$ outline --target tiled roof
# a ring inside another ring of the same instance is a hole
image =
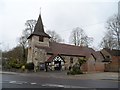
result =
[[[110,55],[115,56],[120,56],[120,50],[112,49],[112,50],[104,48]]]
[[[53,54],[57,55],[56,54],[68,56],[82,56],[88,58],[91,54],[91,53],[95,56],[96,56],[95,53],[95,51],[91,48],[85,47],[77,46],[66,44],[58,43],[54,42],[50,42],[50,47],[46,47],[36,46],[39,48],[45,49],[48,54],[52,54],[55,55]]]
[[[51,56],[46,62],[50,62],[58,55],[56,54],[55,54]]]
[[[102,52],[98,51],[97,50],[95,54],[97,55],[95,55],[96,59],[96,61],[100,62],[105,60],[104,55],[103,57]]]
[[[88,57],[92,52],[92,50],[90,48],[86,47],[77,46],[65,44],[59,43],[52,42],[54,43],[50,43],[50,46],[52,50],[52,53],[57,54],[65,55],[72,56],[83,56]]]

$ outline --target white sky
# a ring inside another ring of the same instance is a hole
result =
[[[42,20],[45,27],[45,30],[55,30],[65,41],[65,43],[69,43],[69,37],[71,32],[73,28],[78,27],[80,27],[84,29],[88,36],[93,37],[94,39],[94,41],[93,46],[97,48],[98,48],[98,44],[100,43],[101,39],[103,36],[106,29],[105,28],[105,24],[108,18],[113,15],[117,13],[118,13],[118,2],[119,0],[76,0],[0,0],[0,44],[0,49],[5,50],[11,49],[11,48],[15,47],[18,43],[18,38],[22,33],[22,32],[25,27],[24,23],[25,25],[26,20],[35,19],[37,20],[40,12],[40,6],[41,8]]]

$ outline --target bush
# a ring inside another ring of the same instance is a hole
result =
[[[14,59],[10,59],[7,61],[2,63],[4,69],[14,69],[12,68],[16,69],[20,69],[23,64],[18,62],[16,62],[18,61]]]
[[[69,74],[73,75],[78,74],[83,74],[83,73],[80,69],[80,68],[79,64],[75,64],[72,68],[71,71],[67,72],[67,75],[71,75]]]
[[[70,75],[68,74],[72,75],[75,75],[76,74],[75,71],[71,71],[67,74]]]
[[[17,69],[20,69],[22,65],[21,63],[17,63],[11,62],[9,63],[10,67]]]
[[[68,70],[67,75],[74,75],[79,74],[83,74],[81,70],[76,70],[78,71],[69,71]]]
[[[13,68],[20,69],[22,66],[22,64],[15,64],[15,67]]]
[[[2,67],[3,71],[5,69],[11,69],[12,67],[8,64],[6,64],[3,66]]]
[[[29,70],[33,70],[34,68],[34,64],[32,63],[27,63],[25,66],[25,68]]]

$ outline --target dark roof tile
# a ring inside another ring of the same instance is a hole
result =
[[[105,48],[104,48],[110,55],[115,56],[120,56],[120,50],[112,49],[112,50]]]
[[[50,38],[50,36],[44,32],[44,27],[42,21],[41,16],[40,14],[36,24],[33,32],[28,38],[28,39],[32,37],[33,35],[42,36]]]
[[[91,54],[92,53],[96,58],[95,52],[92,48],[77,46],[71,45],[59,43],[54,42],[50,42],[50,47],[46,47],[36,46],[39,48],[45,49],[47,53],[50,53],[54,55],[54,54],[57,55],[55,54],[70,56],[82,56],[88,58]]]

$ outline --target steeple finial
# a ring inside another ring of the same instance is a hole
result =
[[[40,13],[36,24],[33,32],[28,38],[29,38],[33,35],[42,36],[50,38],[50,36],[49,35],[45,33],[44,28],[42,21],[41,14],[41,10],[40,8]]]
[[[40,11],[39,15],[41,15],[41,8],[40,6]]]

